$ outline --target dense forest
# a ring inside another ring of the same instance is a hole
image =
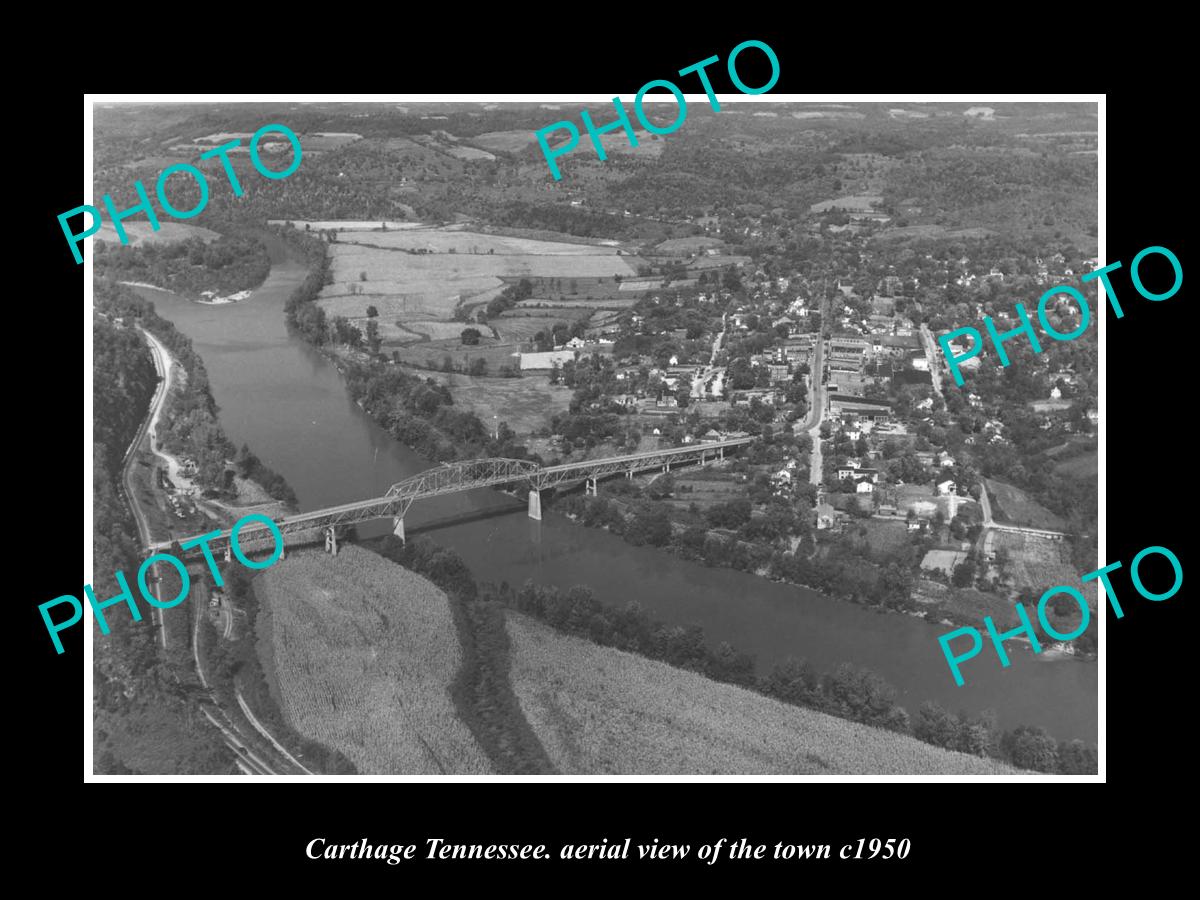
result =
[[[178,647],[179,654],[164,659],[158,653],[156,632],[147,619],[134,623],[128,615],[109,615],[110,634],[94,642],[93,714],[94,718],[94,770],[99,774],[191,774],[232,773],[233,755],[202,722],[194,690],[176,676],[188,667],[187,647]],[[94,437],[93,516],[94,593],[101,600],[121,593],[113,572],[124,572],[130,581],[142,559],[137,533],[119,486],[124,454],[146,412],[157,378],[150,352],[136,332],[116,327],[98,316],[94,323]]]
[[[270,271],[270,260],[263,244],[251,236],[232,234],[210,241],[197,237],[165,243],[148,242],[134,246],[127,246],[101,241],[95,243],[95,269],[97,278],[152,284],[195,299],[203,292],[212,291],[222,295],[255,288],[263,283]]]

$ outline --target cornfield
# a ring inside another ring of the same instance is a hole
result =
[[[335,558],[315,550],[291,554],[255,579],[256,592],[270,616],[270,653],[263,653],[265,669],[271,656],[284,716],[298,732],[346,754],[363,774],[469,774],[490,772],[485,755],[455,713],[448,689],[460,665],[461,653],[446,596],[425,579],[363,548],[346,544]]]
[[[554,764],[563,773],[638,774],[1020,774],[1015,770],[994,760],[942,750],[912,738],[797,707],[652,660],[562,634],[522,614],[508,610],[507,624],[512,646],[511,682],[525,715]]]

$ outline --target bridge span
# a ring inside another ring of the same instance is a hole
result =
[[[636,473],[656,469],[669,473],[671,466],[695,462],[701,464],[724,458],[725,451],[751,443],[755,438],[742,437],[546,467],[527,460],[492,458],[444,463],[392,485],[384,496],[289,516],[274,521],[285,540],[291,535],[324,533],[327,551],[337,554],[337,527],[383,518],[392,517],[394,534],[405,540],[404,517],[414,501],[441,495],[526,482],[529,486],[528,511],[530,518],[541,520],[540,491],[559,485],[584,481],[587,494],[597,495],[599,479],[619,474],[631,479]],[[275,542],[266,523],[249,523],[238,532],[237,545],[243,550],[274,550]],[[223,553],[228,561],[231,553],[231,529],[223,529],[206,541],[210,553]],[[195,546],[183,550],[183,556],[199,556],[203,552],[201,541],[206,535],[177,539],[182,546],[195,541]],[[150,552],[169,552],[176,541],[149,544]]]

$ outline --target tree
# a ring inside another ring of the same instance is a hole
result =
[[[360,272],[360,281],[365,282],[367,281],[367,274],[365,270],[364,270]]]
[[[481,337],[481,333],[478,329],[469,327],[463,330],[460,336],[462,344],[467,345],[478,345]]]
[[[373,305],[368,305],[366,312],[366,316],[369,318],[373,318],[378,316],[378,312],[377,308]]]
[[[952,578],[954,586],[964,588],[971,586],[974,581],[976,570],[976,566],[974,562],[968,559],[954,568]]]
[[[476,376],[485,376],[487,373],[487,364],[485,359],[481,357],[475,357],[470,362],[467,370],[469,375]]]
[[[366,339],[372,353],[377,355],[381,346],[382,340],[379,334],[379,327],[376,319],[368,319],[366,326]]]
[[[1012,732],[1005,735],[1004,748],[1008,753],[1014,765],[1020,768],[1043,772],[1055,772],[1058,766],[1058,747],[1054,739],[1043,729],[1037,726],[1020,726]]]

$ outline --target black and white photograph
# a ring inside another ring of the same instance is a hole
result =
[[[91,583],[73,597],[37,596],[50,653],[81,633],[90,688],[89,779],[615,778],[633,776],[1101,780],[1101,618],[1115,626],[1102,555],[1100,319],[1171,296],[1177,248],[1155,247],[1104,271],[1103,97],[814,99],[727,84],[723,51],[716,95],[689,74],[636,98],[437,97],[89,98],[90,195],[61,217],[63,262],[88,279]],[[1148,556],[1122,559],[1121,603],[1168,597],[1177,558],[1147,535]]]

